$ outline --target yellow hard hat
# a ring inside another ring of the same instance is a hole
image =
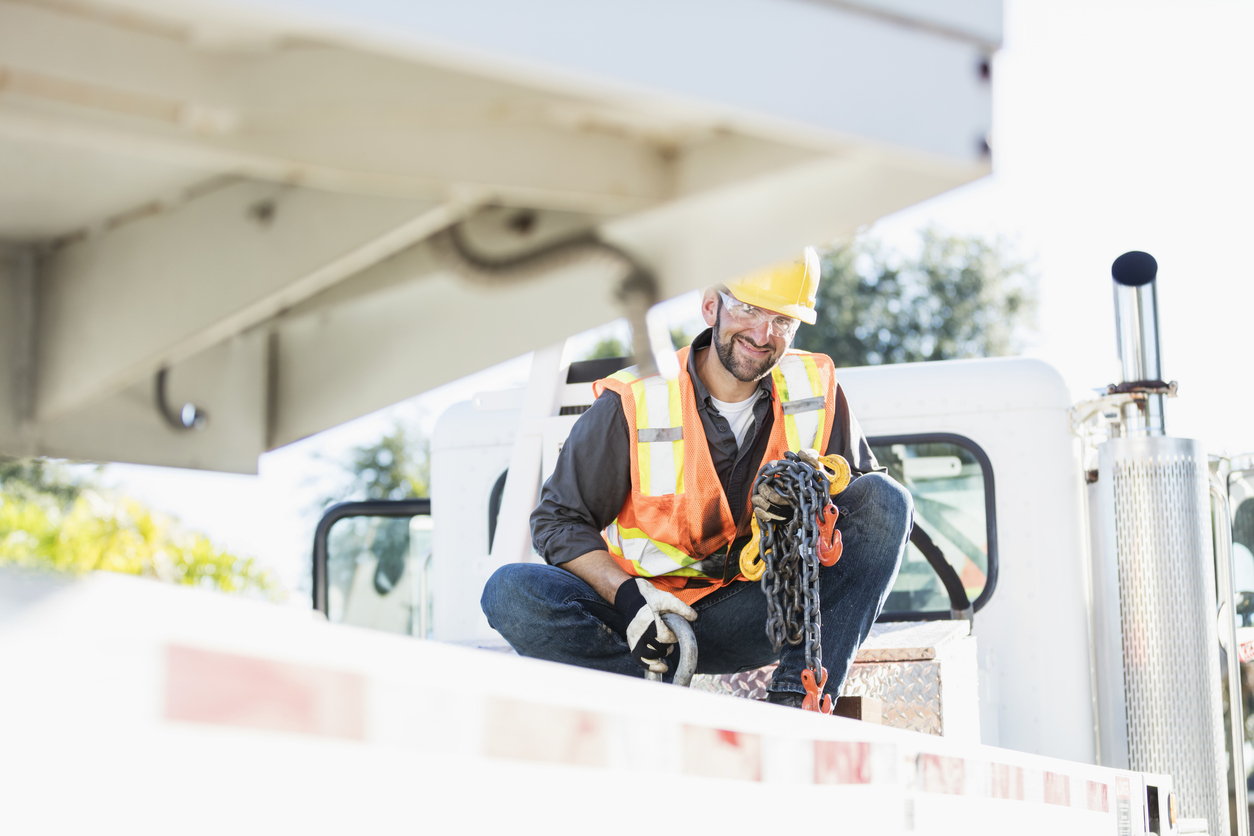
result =
[[[799,259],[773,266],[744,276],[727,285],[729,293],[741,302],[801,320],[809,325],[816,322],[815,305],[821,270],[818,256],[814,247],[805,247]]]

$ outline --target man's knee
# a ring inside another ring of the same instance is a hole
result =
[[[870,473],[859,477],[850,487],[851,498],[847,507],[850,522],[856,527],[846,545],[854,551],[853,557],[863,570],[884,578],[885,584],[890,584],[899,570],[913,522],[913,500],[909,492],[892,478],[880,473]],[[838,496],[837,504],[845,505]]]
[[[849,488],[853,506],[849,511],[865,523],[869,523],[888,531],[899,533],[903,540],[908,537],[913,521],[914,508],[911,493],[886,474],[878,473],[868,473],[857,478]],[[842,504],[839,496],[836,503]]]
[[[511,563],[500,567],[492,574],[486,583],[481,596],[481,608],[493,629],[501,630],[501,626],[519,618],[534,600],[535,596],[530,577],[538,567],[529,564]]]

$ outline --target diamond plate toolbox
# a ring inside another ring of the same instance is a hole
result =
[[[859,652],[842,690],[842,695],[875,698],[883,703],[883,721],[886,725],[979,743],[978,684],[975,638],[969,635],[969,621],[939,621],[877,624]],[[735,674],[694,676],[692,688],[758,700],[765,700],[775,665]]]

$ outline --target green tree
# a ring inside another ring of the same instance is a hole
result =
[[[627,357],[631,357],[631,345],[616,337],[612,336],[600,339],[586,355],[579,359],[588,360]],[[673,345],[677,348],[690,345],[695,335],[689,334],[684,328],[670,328],[670,334]]]
[[[378,441],[353,448],[343,466],[349,477],[348,484],[335,496],[329,497],[324,504],[350,500],[398,500],[429,497],[430,480],[429,442],[422,431],[397,424]],[[393,590],[403,572],[410,545],[409,520],[376,518],[339,521],[331,530],[329,546],[330,559],[328,567],[333,585],[348,589],[361,560],[375,558],[374,582],[376,591],[381,595]]]
[[[82,489],[82,480],[71,475],[60,462],[39,458],[7,458],[0,455],[0,489],[29,496],[44,496],[65,505],[77,498]]]
[[[428,439],[419,431],[398,424],[378,441],[353,448],[345,467],[351,481],[336,499],[385,499],[394,500],[429,496],[430,468]]]
[[[89,482],[70,476],[61,465],[38,459],[0,459],[0,564],[77,574],[98,570],[153,577],[168,582],[204,586],[227,592],[248,592],[275,599],[283,597],[277,582],[255,559],[237,556],[214,545],[205,535],[183,530],[174,520],[153,512],[135,500],[113,497]]]
[[[605,337],[598,341],[583,359],[589,360],[613,358],[630,356],[631,352],[630,347],[617,337]]]
[[[692,342],[696,335],[688,333],[683,327],[670,329],[672,343],[677,349],[683,347],[691,345]]]
[[[922,232],[919,256],[910,259],[868,239],[857,239],[824,252],[816,325],[801,327],[795,342],[797,348],[829,354],[838,367],[1007,355],[1018,349],[1017,334],[1033,324],[1037,300],[1036,278],[1027,265],[1006,258],[1003,243],[974,237],[950,236],[929,229]]]

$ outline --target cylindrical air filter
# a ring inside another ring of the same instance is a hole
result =
[[[1216,615],[1215,583],[1207,481],[1207,458],[1199,441],[1165,437],[1113,438],[1100,446],[1094,525],[1097,533],[1094,561],[1094,642],[1098,683],[1100,753],[1103,765],[1172,775],[1183,817],[1208,818],[1210,834],[1230,833]]]

